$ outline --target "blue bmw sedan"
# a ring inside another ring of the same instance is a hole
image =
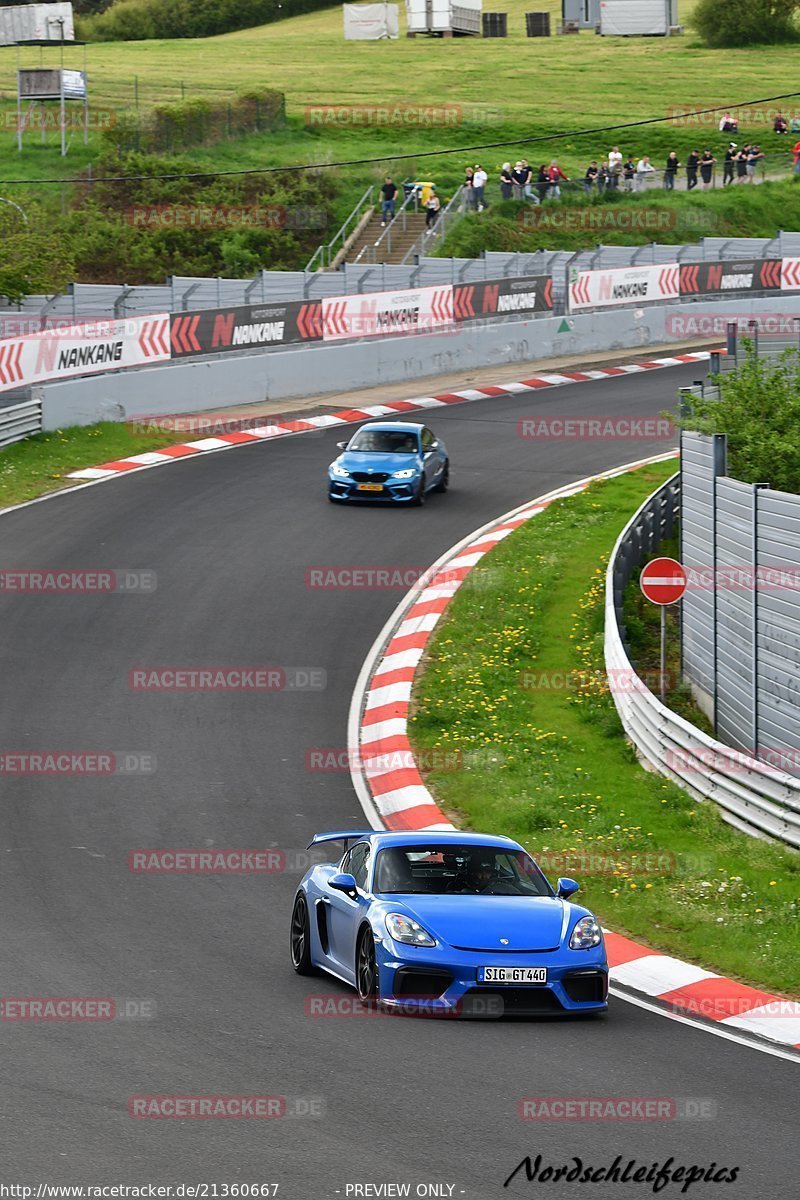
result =
[[[449,458],[443,441],[421,423],[376,421],[361,427],[348,442],[338,443],[342,452],[330,466],[328,473],[328,497],[333,502],[366,500],[415,505],[423,505],[429,491],[445,492],[449,484]]]

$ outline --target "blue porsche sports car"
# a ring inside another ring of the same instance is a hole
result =
[[[592,913],[568,899],[579,887],[573,879],[559,878],[555,891],[528,853],[510,838],[452,831],[411,833],[338,831],[316,835],[311,844],[344,841],[345,852],[339,863],[321,863],[308,870],[296,894],[291,922],[291,959],[296,973],[308,976],[320,968],[356,988],[361,1001],[414,1011],[487,1015],[598,1012],[607,1007],[608,969],[602,932]]]
[[[429,491],[446,492],[449,482],[449,458],[443,442],[426,426],[418,423],[375,421],[362,426],[348,442],[337,443],[342,452],[330,466],[328,473],[328,497],[333,502],[363,500],[422,505]]]

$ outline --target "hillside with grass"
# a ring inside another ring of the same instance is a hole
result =
[[[660,164],[672,148],[684,159],[690,149],[709,145],[720,157],[726,140],[711,117],[684,121],[675,114],[718,104],[731,105],[798,89],[793,46],[711,52],[700,45],[691,29],[691,2],[681,7],[684,36],[637,39],[600,38],[592,32],[541,39],[526,38],[523,0],[509,0],[507,39],[407,37],[401,8],[401,37],[396,41],[344,42],[340,5],[222,36],[95,43],[85,49],[91,99],[88,145],[73,124],[68,131],[69,153],[60,157],[58,128],[27,132],[21,154],[16,147],[16,47],[0,47],[0,146],[4,152],[0,194],[20,204],[28,214],[31,233],[61,244],[49,286],[63,286],[73,269],[83,271],[92,251],[90,235],[98,206],[94,180],[114,172],[114,130],[156,106],[204,103],[222,110],[241,92],[267,88],[285,95],[285,121],[271,129],[237,129],[207,144],[171,147],[183,170],[200,172],[284,169],[281,175],[251,176],[248,197],[277,196],[284,205],[308,204],[316,193],[325,210],[324,227],[299,238],[295,229],[230,252],[210,246],[205,258],[211,274],[236,274],[253,261],[264,267],[302,267],[315,243],[328,240],[366,187],[390,173],[397,179],[433,179],[446,197],[460,183],[466,165],[482,161],[490,175],[489,196],[498,198],[496,175],[503,161],[524,157],[534,164],[556,156],[571,176],[614,145]],[[745,198],[739,188],[728,198],[710,201],[726,232],[770,233],[795,224],[791,201]],[[122,198],[105,190],[100,237],[105,248],[91,277],[114,282],[126,277],[131,256],[130,235],[114,239],[113,224],[125,220]],[[739,141],[760,140],[774,176],[788,176],[793,138],[779,138],[770,130],[774,103],[740,111]],[[168,257],[156,241],[136,247],[136,281],[160,281],[168,270],[194,272],[202,255],[173,237]],[[459,254],[507,244],[515,239],[515,213],[494,212],[479,225],[468,221],[456,235]],[[3,226],[14,231],[16,261],[25,257],[24,232],[10,211]],[[20,65],[38,66],[51,51],[20,50]],[[171,189],[150,184],[146,194],[155,203],[170,203]],[[27,273],[32,288],[45,288],[49,264]],[[65,66],[83,67],[83,48],[65,47]],[[565,245],[557,230],[546,230],[545,245]],[[648,118],[667,119],[623,131],[617,127]],[[800,109],[800,96],[781,104],[787,116]],[[555,30],[561,5],[547,0]],[[0,271],[8,249],[5,235],[0,250]]]

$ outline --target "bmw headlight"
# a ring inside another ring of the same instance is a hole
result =
[[[602,937],[601,929],[594,917],[585,916],[576,923],[571,936],[569,944],[571,949],[580,950],[593,948],[600,944]]]
[[[424,947],[431,947],[435,945],[435,941],[422,926],[412,919],[401,914],[391,913],[386,916],[386,927],[393,940],[406,944]]]
[[[333,475],[342,478],[350,478],[350,473],[346,469],[336,462],[331,465],[331,471]]]
[[[407,468],[392,473],[392,478],[397,479],[406,479],[414,477],[418,474],[418,469],[416,468]]]

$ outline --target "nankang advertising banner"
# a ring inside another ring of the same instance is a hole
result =
[[[366,293],[322,300],[323,337],[326,342],[365,337],[384,337],[396,334],[415,334],[447,328],[453,326],[453,287],[448,285],[443,287],[434,287],[394,292]]]
[[[48,330],[21,338],[0,340],[0,392],[48,380],[57,380],[80,375],[93,374],[168,361],[171,357],[169,339],[169,314],[158,314],[146,317],[96,321],[70,327]]]
[[[552,279],[548,276],[523,276],[518,277],[487,280],[476,283],[453,285],[453,312],[456,322],[464,322],[490,316],[499,316],[543,312],[552,310]]]
[[[170,344],[174,358],[238,350],[256,349],[306,341],[320,340],[322,336],[321,305],[319,300],[306,303],[299,302],[277,303],[199,310],[193,313],[173,314],[170,319]]]
[[[715,260],[680,265],[680,295],[715,294],[748,291],[780,291],[782,286],[782,259],[758,259],[754,260]]]
[[[575,271],[569,286],[569,311],[627,305],[675,299],[679,298],[679,267],[676,263],[584,271]]]

